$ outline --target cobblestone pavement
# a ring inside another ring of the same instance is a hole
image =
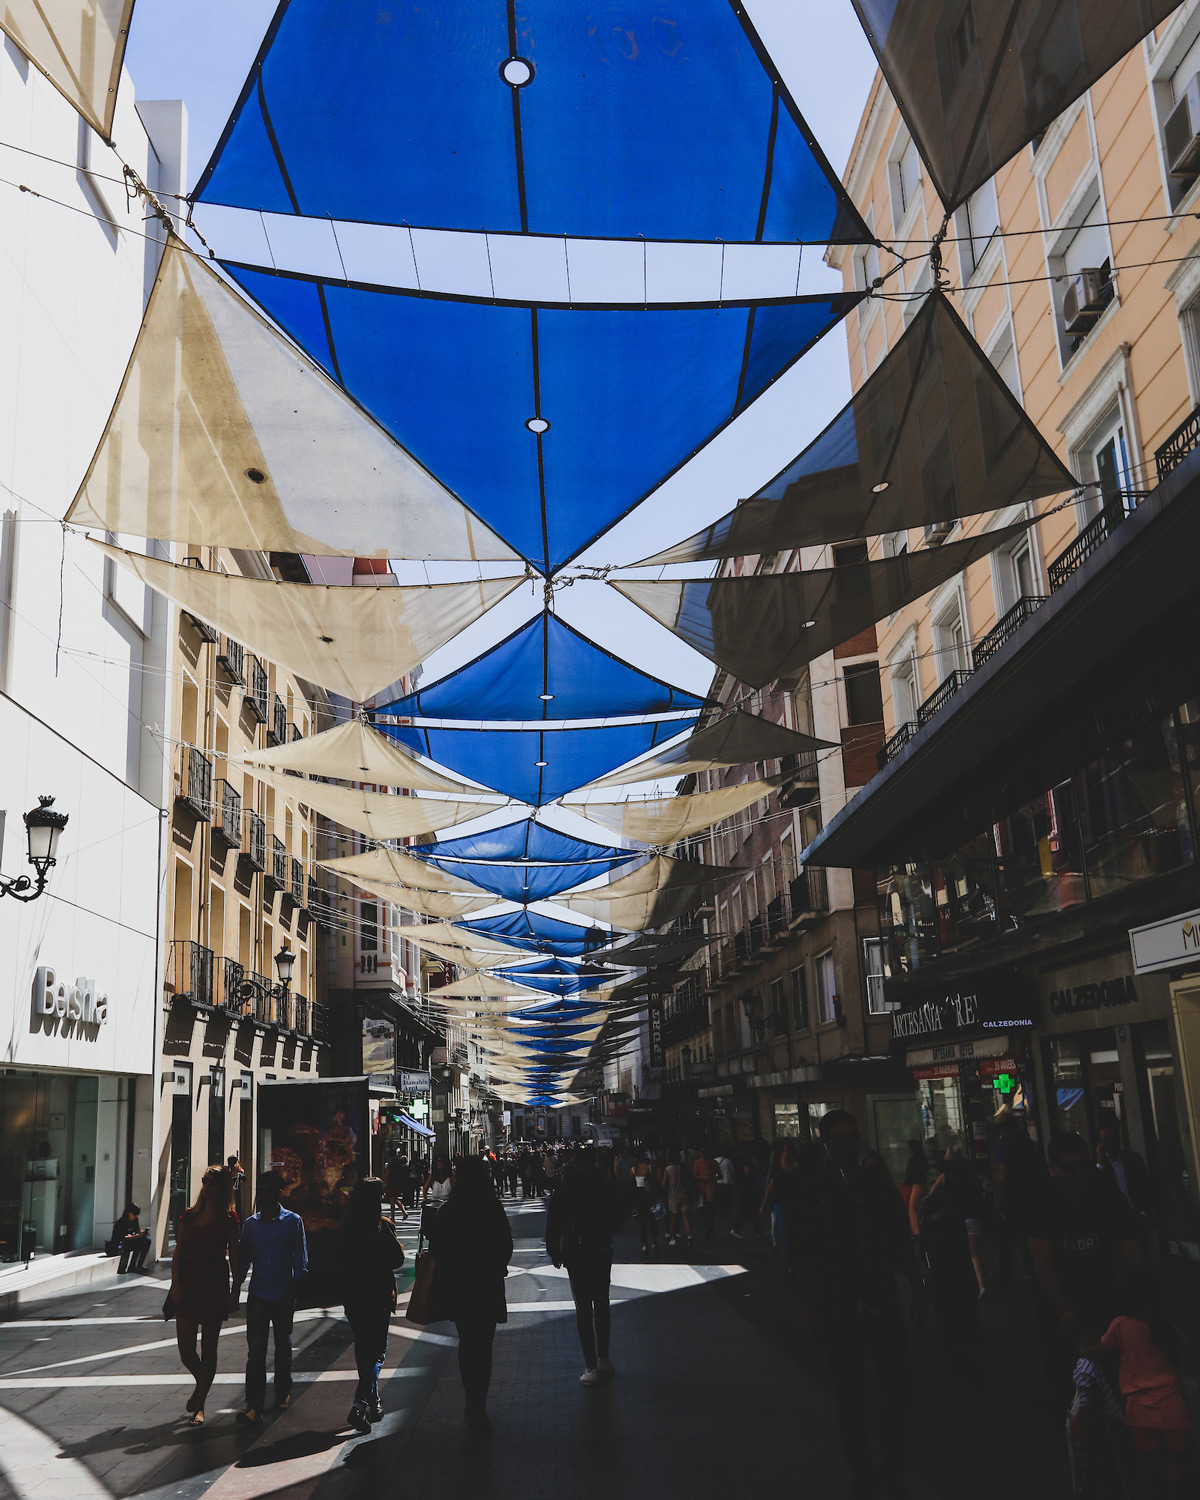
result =
[[[581,1365],[566,1275],[550,1266],[543,1249],[544,1203],[506,1200],[517,1246],[507,1287],[510,1318],[497,1335],[490,1438],[466,1437],[452,1326],[420,1330],[395,1319],[383,1389],[386,1417],[366,1438],[345,1426],[355,1380],[348,1328],[338,1310],[303,1309],[295,1322],[296,1384],[291,1407],[256,1430],[238,1426],[245,1344],[241,1319],[225,1325],[216,1387],[200,1432],[181,1424],[190,1381],[178,1364],[172,1327],[160,1319],[166,1271],[34,1306],[0,1324],[0,1500],[102,1500],[135,1495],[154,1500],[365,1500],[369,1496],[457,1497],[475,1494],[525,1500],[641,1500],[792,1493],[849,1500],[821,1351],[802,1335],[794,1293],[763,1242],[719,1236],[694,1250],[669,1250],[646,1261],[634,1236],[619,1236],[613,1275],[613,1355],[618,1378],[596,1389],[580,1388]],[[926,1330],[916,1335],[913,1500],[1022,1493],[1024,1500],[1065,1495],[1060,1426],[1010,1369],[949,1367]],[[1021,1353],[1020,1304],[989,1311],[989,1339]],[[411,1260],[416,1238],[416,1216],[399,1227]]]

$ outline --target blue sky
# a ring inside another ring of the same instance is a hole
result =
[[[744,415],[590,552],[587,560],[627,562],[695,532],[769,479],[821,430],[850,394],[845,332],[835,329]],[[274,11],[274,0],[137,0],[126,61],[140,99],[184,98],[189,114],[188,178],[193,183],[208,160]],[[849,153],[874,72],[874,60],[849,0],[745,0],[746,8],[819,141],[839,173]],[[559,606],[564,617],[639,665],[702,692],[711,677],[712,666],[605,586],[581,584],[562,593]],[[530,615],[537,601],[523,588],[514,597],[429,660],[425,681],[471,657]]]

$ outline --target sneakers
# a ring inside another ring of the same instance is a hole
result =
[[[347,1422],[354,1430],[363,1435],[367,1435],[372,1431],[365,1404],[356,1401],[352,1406],[348,1415]]]
[[[601,1375],[610,1378],[616,1375],[615,1368],[611,1360],[607,1358],[599,1358],[597,1362],[597,1372]]]
[[[238,1423],[254,1425],[261,1425],[263,1421],[263,1414],[255,1408],[249,1408],[244,1411],[237,1413],[236,1419]]]
[[[589,1368],[580,1376],[579,1385],[590,1387],[600,1385],[603,1381],[604,1377],[599,1368],[593,1369]]]

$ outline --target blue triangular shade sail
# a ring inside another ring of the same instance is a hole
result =
[[[272,212],[462,230],[647,239],[862,241],[871,239],[744,15],[730,0],[605,0],[583,7],[558,0],[458,0],[454,7],[371,0],[283,0],[195,196],[198,200]]]
[[[511,901],[523,903],[540,900],[595,878],[640,856],[635,852],[575,839],[529,819],[473,835],[411,847],[408,851],[440,869]]]
[[[241,266],[225,266],[238,283],[400,443],[528,561],[543,572],[554,572],[620,519],[757,397],[860,299],[851,294],[752,307],[553,309],[466,301],[322,282]],[[529,422],[549,424],[536,432]]]
[[[659,713],[684,708],[700,708],[705,700],[640,671],[596,644],[547,610],[469,663],[433,684],[377,710],[395,716],[483,720],[587,719]]]
[[[535,963],[506,968],[499,972],[506,978],[510,976],[520,984],[564,997],[603,987],[620,978],[619,972],[611,969],[578,969],[555,958],[545,958]]]
[[[566,957],[580,957],[605,946],[610,935],[599,929],[585,927],[521,908],[491,917],[457,924],[470,932],[494,938],[514,947],[533,952],[547,952]]]
[[[379,723],[376,727],[404,746],[457,771],[482,784],[537,807],[550,802],[668,741],[693,725],[694,717],[645,723],[578,728],[516,730],[404,726]]]

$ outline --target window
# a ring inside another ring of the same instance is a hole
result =
[[[800,966],[791,971],[792,1022],[794,1031],[806,1031],[809,1027],[809,1016],[806,973],[804,967]]]
[[[934,619],[933,630],[935,665],[939,684],[943,682],[954,672],[967,673],[971,666],[969,649],[963,615],[961,595],[956,590],[950,601]]]
[[[1164,59],[1165,66],[1157,69],[1152,85],[1162,146],[1163,163],[1171,207],[1176,209],[1190,192],[1200,174],[1200,154],[1196,142],[1200,83],[1196,82],[1200,69],[1200,33],[1193,22],[1187,29],[1193,31],[1190,40],[1184,34]]]
[[[865,563],[868,559],[868,543],[864,541],[856,541],[833,547],[833,558],[834,566],[849,566]]]
[[[1007,548],[999,550],[995,555],[994,583],[997,617],[1003,616],[1021,600],[1037,597],[1040,592],[1037,567],[1033,554],[1031,537],[1027,534]]]
[[[1081,479],[1094,482],[1095,488],[1090,490],[1080,505],[1084,520],[1094,519],[1102,510],[1112,511],[1119,518],[1130,505],[1125,496],[1134,488],[1125,426],[1118,410],[1099,427],[1078,456]]]
[[[880,273],[878,247],[872,244],[863,247],[855,253],[853,262],[855,287],[860,291],[868,291]],[[859,304],[859,317],[862,322],[875,304],[869,300]]]
[[[988,357],[1008,389],[1020,401],[1021,395],[1018,366],[1012,327],[1009,323],[988,352]]]
[[[772,1019],[779,1018],[775,1023],[780,1031],[786,1028],[788,1019],[785,980],[780,978],[772,981],[770,987],[771,1015]]]
[[[882,551],[885,558],[897,557],[909,553],[909,540],[907,530],[884,534],[881,539]]]
[[[883,718],[882,691],[878,663],[872,662],[848,666],[844,670],[844,677],[847,711],[847,722],[849,726],[881,722]]]
[[[956,215],[956,227],[964,282],[971,279],[1000,225],[997,193],[994,178],[981,186],[967,201]]]
[[[873,1015],[888,1014],[895,1007],[884,1000],[884,961],[883,940],[879,938],[868,938],[863,941],[864,961],[864,970],[866,981],[868,1012]]]
[[[780,850],[782,875],[785,887],[790,888],[791,883],[796,877],[798,867],[797,863],[793,828],[787,828],[781,838]]]
[[[898,729],[903,724],[916,721],[918,707],[921,700],[921,693],[915,645],[910,645],[906,654],[892,664],[890,669],[894,726]]]
[[[365,953],[375,953],[378,949],[378,908],[376,903],[364,901],[360,903],[360,952]]]
[[[1015,923],[1024,918],[1064,910],[1085,900],[1082,858],[1072,784],[1066,781],[1042,794],[993,825],[993,843],[1006,913]]]
[[[1057,252],[1048,257],[1048,271],[1061,279],[1052,283],[1058,313],[1061,358],[1064,364],[1069,361],[1113,298],[1111,247],[1099,191],[1082,219],[1076,214],[1077,225],[1060,234]]]
[[[924,304],[926,294],[932,289],[932,275],[928,260],[924,260],[911,280],[906,282],[905,289],[906,295],[901,307],[904,326],[907,328],[917,315]]]
[[[920,195],[921,171],[921,161],[915,142],[905,134],[897,141],[890,167],[893,224],[897,229],[917,202]]]
[[[832,950],[828,950],[816,958],[816,965],[818,992],[818,1019],[821,1024],[832,1024],[837,1018],[837,1001],[836,982]]]

